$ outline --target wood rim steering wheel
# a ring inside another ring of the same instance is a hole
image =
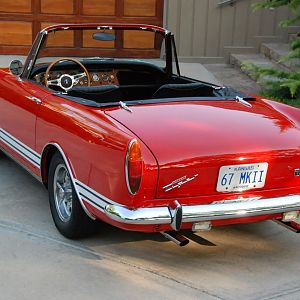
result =
[[[71,89],[78,83],[81,78],[86,77],[87,77],[87,83],[89,87],[91,84],[91,80],[90,75],[88,71],[84,65],[78,60],[73,58],[60,58],[51,63],[48,67],[45,74],[45,84],[47,87],[50,85],[58,86],[66,92],[67,92]],[[84,72],[75,75],[63,74],[58,78],[57,79],[49,80],[48,79],[51,69],[58,63],[63,61],[69,61],[73,62],[77,64],[82,68]]]

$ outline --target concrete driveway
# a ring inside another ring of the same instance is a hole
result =
[[[166,240],[159,234],[147,234],[122,231],[104,224],[100,225],[95,236],[79,241],[71,241],[64,238],[56,231],[50,215],[47,192],[42,185],[6,156],[0,154],[0,299],[11,300],[18,299],[60,299],[154,299],[300,299],[300,262],[298,258],[300,240],[298,235],[280,227],[271,221],[261,223],[215,228],[211,231],[198,235],[189,236],[192,240],[187,247],[181,248]],[[197,72],[203,67],[193,66],[193,71]],[[0,58],[0,63],[5,64],[6,60]]]
[[[254,224],[222,227],[200,235],[190,236],[193,240],[188,246],[181,248],[166,240],[159,234],[132,233],[119,230],[102,224],[95,236],[79,241],[71,241],[64,238],[57,232],[52,222],[48,205],[47,193],[44,187],[14,162],[5,156],[1,156],[0,163],[0,299],[149,299],[153,298],[168,299],[300,299],[300,281],[299,277],[300,265],[298,257],[300,242],[299,236],[280,227],[271,221]]]

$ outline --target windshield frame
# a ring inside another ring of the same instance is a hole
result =
[[[35,40],[27,58],[25,62],[23,71],[20,77],[23,79],[29,79],[32,72],[40,51],[43,47],[49,33],[57,31],[70,30],[91,30],[89,29],[103,30],[107,29],[112,30],[145,30],[154,32],[159,33],[163,35],[165,40],[165,57],[166,65],[165,70],[168,75],[172,75],[173,71],[173,58],[174,52],[172,49],[173,45],[172,38],[173,36],[171,32],[161,27],[153,25],[137,24],[104,23],[88,23],[84,24],[63,24],[50,26],[40,31]],[[175,60],[178,60],[176,56]]]

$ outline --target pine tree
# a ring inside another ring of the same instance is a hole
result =
[[[243,68],[255,78],[264,88],[264,93],[269,96],[285,102],[290,99],[293,100],[288,103],[292,104],[300,99],[300,64],[299,66],[300,58],[300,32],[290,44],[290,51],[287,57],[282,58],[282,61],[291,61],[293,66],[292,71],[286,71],[279,69],[258,67],[252,63],[244,62]],[[300,21],[300,0],[263,0],[265,1],[254,4],[254,9],[271,9],[288,6],[293,13],[292,19],[281,21],[279,25],[284,28],[294,24]]]

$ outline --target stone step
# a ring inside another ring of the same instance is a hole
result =
[[[231,54],[230,59],[230,64],[239,69],[244,73],[251,77],[251,73],[250,73],[246,70],[242,70],[242,64],[245,62],[249,62],[253,63],[257,66],[265,68],[279,68],[281,67],[277,64],[268,59],[265,55],[261,54]]]
[[[272,61],[279,64],[284,68],[288,70],[291,70],[296,64],[300,64],[300,60],[299,59],[295,59],[288,61],[281,60],[287,56],[290,50],[290,48],[289,44],[279,43],[263,43],[261,46],[261,53],[271,60]]]
[[[215,78],[223,85],[232,87],[243,92],[250,94],[257,94],[261,92],[261,87],[245,74],[240,72],[237,68],[233,68],[230,64],[207,64],[203,66],[208,70],[208,71],[212,73]]]

